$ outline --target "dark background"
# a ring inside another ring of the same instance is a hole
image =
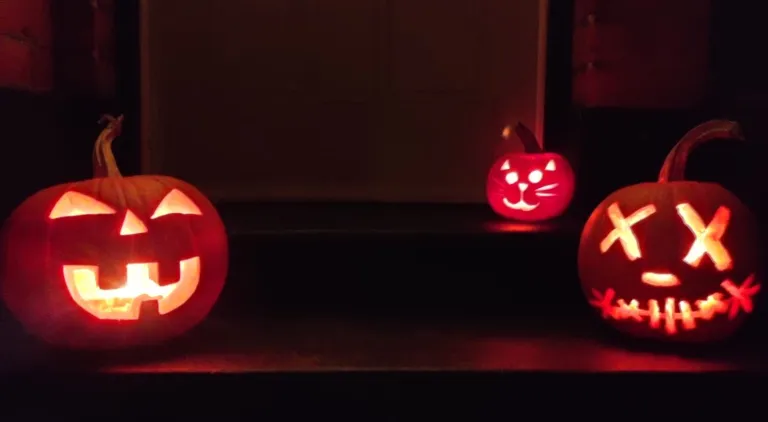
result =
[[[589,318],[576,277],[575,258],[582,222],[600,200],[621,186],[654,179],[667,152],[690,127],[714,117],[741,121],[749,143],[715,143],[699,148],[690,159],[689,178],[718,181],[746,201],[762,221],[768,219],[765,197],[765,167],[767,128],[763,121],[768,107],[768,68],[757,47],[767,31],[754,2],[715,1],[711,35],[711,82],[705,100],[694,108],[671,110],[574,107],[571,101],[573,2],[553,0],[550,6],[545,134],[548,148],[566,154],[577,172],[578,190],[569,214],[554,224],[526,230],[519,225],[502,225],[484,205],[358,204],[218,204],[231,238],[231,277],[213,317],[227,318],[271,312],[294,316],[341,313],[353,319],[375,315],[408,320],[422,318],[467,320],[477,317],[512,320],[535,326],[538,321]],[[102,112],[125,113],[127,126],[114,148],[124,175],[140,171],[138,11],[137,0],[118,1],[117,44],[117,95],[111,100],[95,100],[67,94],[36,95],[7,90],[0,91],[0,120],[5,148],[0,163],[0,176],[6,181],[0,207],[3,218],[22,200],[44,186],[90,177],[92,144],[100,128],[96,123]]]
[[[696,152],[690,168],[690,176],[705,179],[716,178],[753,205],[759,215],[764,213],[760,199],[764,192],[759,162],[765,156],[764,147],[768,131],[761,120],[768,103],[768,87],[763,75],[767,66],[754,51],[752,40],[760,39],[762,29],[756,11],[746,2],[715,1],[712,15],[710,81],[706,99],[698,106],[680,110],[647,110],[607,108],[581,108],[571,104],[573,11],[573,1],[551,1],[548,41],[545,135],[548,148],[565,154],[572,162],[578,174],[578,192],[571,214],[584,216],[606,194],[626,184],[653,179],[667,151],[691,126],[710,118],[737,119],[743,126],[750,143],[746,145],[725,144],[706,146]],[[10,181],[0,205],[0,215],[5,216],[23,199],[36,190],[61,182],[86,178],[90,172],[90,152],[93,140],[100,129],[96,122],[103,112],[123,113],[127,116],[125,132],[114,146],[120,165],[127,175],[140,171],[140,149],[138,0],[117,1],[116,44],[117,92],[114,99],[98,100],[69,93],[33,94],[3,89],[0,96],[0,116],[7,148],[1,167],[3,178]],[[20,163],[28,163],[23,168],[24,177],[19,177]]]

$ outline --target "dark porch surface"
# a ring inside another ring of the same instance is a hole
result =
[[[221,212],[230,233],[231,260],[229,281],[209,320],[182,338],[156,348],[115,353],[55,353],[29,340],[6,315],[0,351],[2,370],[64,370],[154,374],[171,372],[236,373],[384,371],[550,371],[568,372],[762,370],[767,350],[761,330],[749,327],[725,347],[676,347],[632,342],[609,331],[585,304],[576,275],[576,253],[581,220],[565,219],[542,226],[500,222],[483,205],[438,205],[264,204],[260,205],[221,205]],[[761,325],[765,317],[756,315],[752,327]]]

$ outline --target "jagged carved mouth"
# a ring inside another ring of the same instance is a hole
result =
[[[648,321],[650,327],[656,329],[663,327],[667,335],[674,335],[678,333],[678,325],[684,330],[692,330],[696,328],[697,321],[708,321],[719,315],[726,315],[729,320],[735,319],[741,311],[751,313],[753,309],[752,299],[760,290],[760,284],[753,284],[755,274],[751,274],[739,287],[729,280],[722,281],[721,286],[725,291],[726,295],[721,292],[717,292],[709,295],[705,298],[697,300],[692,304],[684,300],[678,300],[673,297],[668,297],[661,301],[654,299],[648,300],[644,309],[638,300],[632,299],[628,302],[624,299],[619,299],[614,302],[617,293],[610,288],[603,293],[592,288],[590,304],[600,310],[604,319],[631,320],[641,323]]]
[[[502,200],[505,206],[511,209],[525,211],[531,211],[537,208],[541,204],[529,204],[521,198],[518,202],[514,203],[510,202],[505,196]]]
[[[176,309],[189,300],[199,284],[200,272],[200,257],[193,257],[179,262],[180,276],[177,282],[162,286],[158,285],[158,263],[137,263],[127,264],[126,282],[122,287],[115,289],[100,289],[98,282],[99,266],[63,265],[63,273],[67,288],[73,300],[83,309],[99,319],[118,320],[137,320],[140,316],[141,304],[146,301],[156,300],[158,304],[158,313],[164,315]]]

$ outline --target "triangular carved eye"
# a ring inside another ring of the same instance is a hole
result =
[[[510,169],[510,165],[509,160],[505,160],[505,161],[501,167],[500,170],[502,171],[506,171]]]
[[[196,204],[186,195],[178,189],[173,189],[164,197],[151,217],[152,220],[166,215],[173,214],[198,215],[202,215],[202,213]]]
[[[116,212],[113,208],[102,202],[87,195],[73,191],[69,191],[60,197],[49,214],[49,219],[54,219],[79,216],[92,215],[115,214]]]

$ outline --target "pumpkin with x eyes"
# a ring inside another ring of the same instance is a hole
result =
[[[757,227],[751,212],[736,196],[717,184],[683,180],[685,163],[692,146],[714,139],[742,139],[737,123],[724,121],[710,121],[691,130],[668,155],[657,183],[644,183],[623,188],[607,197],[595,210],[584,227],[579,247],[578,266],[583,289],[590,303],[604,319],[621,331],[640,337],[660,338],[673,341],[710,341],[721,340],[733,334],[753,311],[755,295],[760,291]]]
[[[488,203],[497,214],[506,218],[524,221],[541,221],[559,216],[566,210],[573,196],[574,184],[574,175],[569,163],[559,154],[542,151],[533,134],[523,124],[517,124],[515,131],[525,147],[525,153],[516,153],[506,154],[497,159],[489,172],[486,187]],[[508,126],[503,133],[504,138],[509,138],[511,130]]]
[[[122,177],[118,172],[105,137],[114,137],[121,120],[114,120],[97,142],[97,154],[104,162],[95,166],[97,178],[48,188],[30,197],[15,210],[3,228],[2,296],[8,307],[29,332],[56,346],[93,349],[125,347],[162,341],[182,333],[201,321],[213,306],[222,290],[227,268],[227,244],[224,228],[213,205],[194,186],[168,176],[144,176]]]

